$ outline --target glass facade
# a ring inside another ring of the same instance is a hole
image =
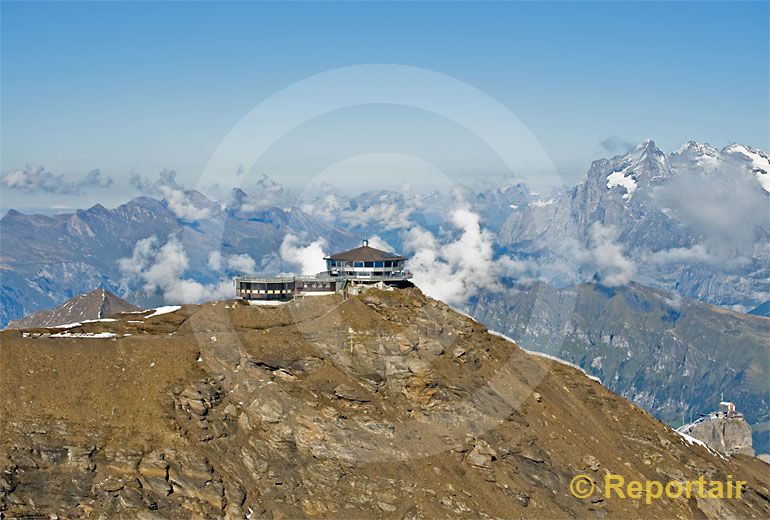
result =
[[[291,300],[294,296],[309,293],[315,293],[336,292],[336,281],[325,279],[316,280],[296,279],[282,280],[264,280],[260,281],[236,280],[237,292],[241,298],[249,300]]]
[[[404,268],[404,260],[355,261],[350,261],[327,259],[327,273],[333,276],[359,277],[364,278],[375,276],[380,277],[398,277],[403,276]]]

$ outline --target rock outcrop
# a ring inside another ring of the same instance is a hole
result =
[[[685,438],[571,366],[527,353],[482,325],[411,289],[386,292],[371,290],[343,301],[340,295],[318,297],[274,307],[249,306],[241,302],[215,302],[146,318],[134,314],[118,316],[117,321],[86,323],[64,338],[43,332],[3,331],[0,335],[0,510],[5,517],[78,518],[461,518],[709,518],[770,516],[770,493],[766,463],[740,454],[725,458]],[[723,479],[735,474],[747,482],[742,500],[720,502],[662,499],[648,505],[636,500],[573,497],[568,490],[573,476],[588,473],[600,484],[606,471],[639,480]],[[114,337],[85,336],[107,331]]]
[[[719,452],[731,455],[737,453],[745,454],[751,456],[756,455],[752,446],[752,435],[751,428],[742,416],[713,415],[687,427],[685,433],[703,442]]]

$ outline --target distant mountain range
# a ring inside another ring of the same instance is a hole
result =
[[[630,263],[617,267],[628,279],[677,292],[681,295],[745,312],[766,313],[770,291],[770,163],[763,152],[740,145],[729,146],[720,151],[709,146],[690,142],[671,154],[665,154],[651,141],[645,141],[627,154],[594,162],[585,178],[574,188],[553,195],[546,200],[540,199],[512,211],[497,233],[498,242],[518,257],[534,259],[547,271],[546,280],[561,286],[584,280],[586,273],[581,276],[581,254],[594,248],[616,244]],[[597,240],[597,225],[612,231]]]
[[[213,271],[209,265],[210,254],[215,251],[225,254],[245,254],[259,261],[257,269],[280,269],[284,266],[277,254],[285,235],[321,237],[333,248],[340,249],[357,244],[359,239],[296,209],[290,210],[267,207],[244,211],[239,207],[221,207],[198,192],[187,192],[198,207],[206,207],[210,212],[210,217],[200,221],[181,220],[168,206],[168,202],[140,196],[114,209],[108,209],[100,205],[71,213],[52,216],[25,215],[11,209],[0,219],[0,240],[2,244],[0,304],[0,326],[4,326],[10,321],[43,309],[49,309],[76,295],[103,288],[148,307],[161,302],[157,294],[144,294],[141,287],[125,285],[118,263],[120,258],[131,258],[134,248],[140,240],[156,235],[162,242],[172,235],[177,236],[189,259],[187,271],[192,278],[205,282],[223,274]]]
[[[465,199],[487,229],[494,233],[496,251],[530,265],[529,276],[562,287],[604,277],[603,283],[631,280],[741,312],[770,316],[770,181],[770,160],[764,152],[737,143],[720,149],[690,141],[671,153],[663,153],[652,140],[646,140],[625,154],[595,161],[579,184],[547,194],[533,193],[525,184],[516,181],[466,190]],[[433,192],[419,194],[381,190],[349,197],[327,186],[317,190],[308,190],[300,204],[303,210],[337,227],[362,235],[377,233],[395,248],[402,248],[403,232],[416,224],[439,234],[450,232],[445,226],[448,212],[457,204],[452,195]],[[597,267],[591,253],[614,247],[628,262],[623,265],[612,265],[612,255],[604,255],[610,263]]]
[[[493,231],[496,250],[529,265],[528,276],[561,287],[597,279],[606,285],[630,280],[676,292],[683,296],[745,312],[770,316],[770,161],[764,152],[738,144],[719,149],[692,141],[666,155],[648,139],[624,155],[595,161],[580,184],[542,197],[518,182],[466,191],[466,199],[487,230]],[[224,273],[211,272],[209,256],[214,249],[223,254],[244,254],[254,259],[257,270],[290,270],[278,253],[286,234],[325,240],[328,250],[343,249],[375,235],[392,248],[402,250],[404,232],[416,225],[440,234],[452,233],[444,225],[455,202],[450,194],[374,191],[350,197],[329,185],[311,187],[298,197],[266,177],[260,180],[252,196],[236,188],[223,203],[213,201],[196,191],[166,190],[162,200],[142,196],[111,210],[99,205],[72,213],[52,216],[25,215],[11,209],[0,221],[2,283],[0,325],[34,311],[50,307],[99,286],[148,304],[160,303],[126,282],[118,269],[117,259],[129,257],[139,240],[155,235],[160,241],[177,234],[189,258],[188,276],[209,283]],[[615,247],[625,265],[609,264],[597,267],[590,257],[600,255],[602,248]]]

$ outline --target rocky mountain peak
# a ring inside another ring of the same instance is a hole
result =
[[[766,192],[770,192],[770,159],[763,151],[741,144],[732,144],[718,150],[707,143],[701,144],[694,141],[689,141],[668,156],[670,163],[678,173],[712,173],[726,165],[745,167],[747,171],[754,173],[761,186]]]
[[[715,155],[719,153],[719,151],[708,143],[704,143],[702,144],[692,140],[685,143],[672,153],[672,155],[681,155],[686,153],[704,155]]]
[[[216,207],[217,204],[199,191],[195,190],[188,190],[184,192],[192,203],[199,207]]]
[[[591,184],[593,190],[598,192],[595,196],[602,198],[601,193],[609,191],[609,196],[617,198],[625,202],[630,200],[637,188],[643,188],[650,184],[657,183],[671,176],[672,173],[665,155],[655,144],[653,140],[647,138],[626,154],[616,156],[611,159],[593,162],[586,181]]]
[[[687,142],[668,156],[670,164],[678,171],[685,173],[696,173],[701,172],[710,173],[717,169],[722,163],[723,159],[719,150],[706,143],[701,144],[691,140]]]
[[[235,200],[241,200],[247,199],[248,195],[245,191],[240,188],[237,188],[237,187],[232,189],[230,193],[230,197]]]
[[[635,151],[642,153],[656,153],[656,151],[659,151],[654,141],[654,140],[648,138],[642,141],[635,147]]]
[[[102,214],[109,213],[109,211],[106,207],[99,203],[97,203],[88,209],[87,212],[97,214]]]
[[[12,321],[8,324],[8,329],[21,329],[45,327],[60,327],[66,325],[77,324],[85,321],[106,319],[116,314],[141,310],[140,308],[120,298],[102,287],[88,293],[74,297],[63,304],[53,309],[38,312],[18,320]]]
[[[739,453],[754,457],[755,453],[753,448],[751,428],[742,415],[729,415],[725,413],[711,413],[700,419],[694,423],[683,426],[678,430],[703,442],[710,447],[722,453],[729,455]]]
[[[236,213],[242,210],[243,205],[247,202],[249,196],[246,192],[239,188],[233,188],[230,192],[229,197],[226,208],[227,211],[231,213]]]
[[[738,161],[744,165],[756,174],[758,180],[766,192],[770,193],[770,158],[764,151],[740,144],[732,144],[722,149],[722,154]]]
[[[3,222],[8,221],[19,218],[20,217],[24,215],[20,212],[16,210],[11,208],[3,215],[2,220]]]
[[[643,171],[648,170],[658,170],[665,166],[665,155],[656,145],[652,139],[648,139],[643,141],[627,154],[623,157],[623,161],[630,166],[634,166],[638,169]]]

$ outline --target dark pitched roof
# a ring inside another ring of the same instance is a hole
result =
[[[327,259],[349,261],[366,261],[397,260],[405,260],[405,257],[370,247],[365,245],[360,247],[329,256]]]

